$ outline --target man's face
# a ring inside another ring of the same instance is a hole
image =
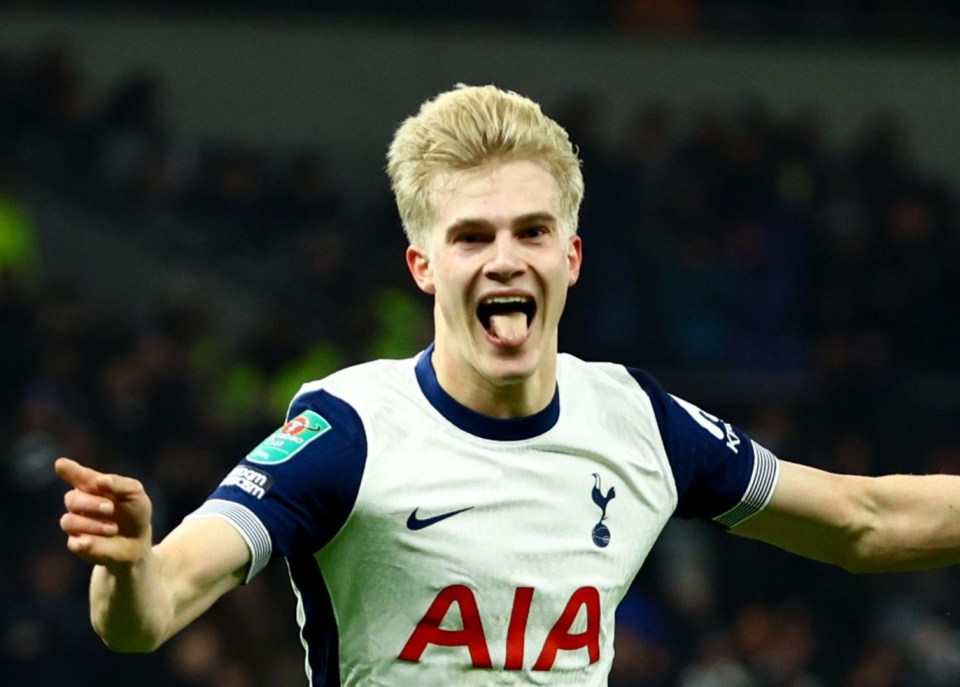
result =
[[[436,348],[433,361],[439,375],[442,370],[457,379],[488,388],[516,384],[538,376],[553,389],[558,327],[568,288],[577,281],[581,260],[580,237],[563,238],[559,224],[559,188],[554,178],[542,166],[530,161],[490,162],[480,168],[449,174],[435,180],[433,197],[435,217],[424,248],[410,247],[407,252],[408,265],[420,289],[435,296]]]

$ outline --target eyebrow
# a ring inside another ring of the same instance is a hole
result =
[[[551,213],[547,212],[534,212],[518,216],[512,220],[511,226],[515,228],[521,226],[542,223],[556,225],[558,221],[556,217]],[[447,237],[463,229],[472,227],[485,228],[494,227],[493,223],[486,219],[465,217],[458,219],[448,226],[445,233]]]

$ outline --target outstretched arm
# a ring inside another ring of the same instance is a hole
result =
[[[871,477],[835,474],[802,465],[781,461],[780,478],[767,508],[732,530],[736,534],[768,542],[786,550],[842,567],[852,572],[881,572],[919,570],[960,563],[960,475],[894,475]]]
[[[133,478],[99,472],[66,458],[59,458],[54,465],[58,475],[73,486],[65,495],[66,512],[61,518],[61,527],[68,536],[67,547],[76,555],[95,565],[90,584],[91,623],[110,649],[126,652],[152,651],[209,608],[220,596],[240,583],[250,558],[249,551],[241,536],[227,523],[215,518],[186,520],[156,546],[152,545],[151,503],[141,483]]]

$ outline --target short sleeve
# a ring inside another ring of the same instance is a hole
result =
[[[355,409],[344,401],[321,389],[295,397],[285,423],[251,451],[225,478],[200,508],[187,517],[222,517],[237,529],[251,550],[252,560],[248,580],[260,570],[274,553],[290,556],[295,553],[312,553],[320,549],[340,530],[353,508],[366,461],[367,442],[362,422]]]
[[[731,528],[751,517],[766,506],[775,488],[779,472],[779,465],[776,457],[736,427],[684,400],[668,394],[652,376],[643,371],[630,368],[630,373],[638,382],[650,399],[677,488],[678,502],[675,514],[681,517],[707,519],[725,528]]]

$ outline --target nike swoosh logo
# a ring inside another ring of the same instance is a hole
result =
[[[406,525],[409,529],[415,531],[420,530],[459,514],[472,509],[472,506],[445,513],[427,518],[421,519],[417,517],[418,508],[411,512],[407,520]]]

